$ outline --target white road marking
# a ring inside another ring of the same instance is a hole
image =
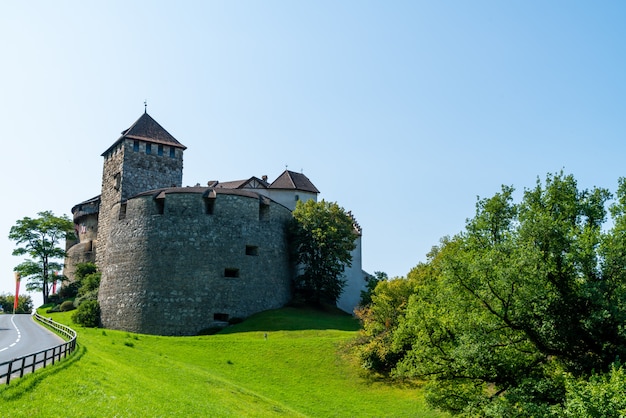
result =
[[[14,321],[14,314],[11,318],[11,321],[13,325],[17,332],[17,338],[15,342],[6,347],[0,349],[0,352],[4,351],[16,345],[20,341],[21,337],[21,333]]]

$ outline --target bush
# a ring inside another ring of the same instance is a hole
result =
[[[61,312],[61,309],[59,304],[55,305],[46,310],[46,313],[50,313]]]
[[[76,298],[74,301],[74,306],[78,308],[80,305],[87,301],[92,300],[97,300],[98,295],[98,291],[97,289],[85,293],[78,296]]]
[[[48,296],[48,304],[52,306],[53,306],[60,303],[62,298],[58,295],[60,294],[52,294]],[[41,307],[46,307],[45,305]]]
[[[70,311],[74,309],[75,309],[75,307],[73,301],[69,300],[65,301],[60,305],[60,311],[63,312]]]
[[[77,324],[87,327],[95,327],[99,326],[100,320],[100,308],[98,302],[95,300],[87,300],[80,304],[76,312],[73,314],[72,319]]]
[[[70,283],[66,285],[65,284],[61,287],[58,293],[58,296],[63,299],[67,298],[71,298],[75,297],[78,293],[78,285],[75,283]]]

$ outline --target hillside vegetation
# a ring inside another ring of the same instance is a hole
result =
[[[75,327],[79,334],[79,349],[72,357],[52,367],[15,381],[8,386],[0,387],[0,405],[13,417],[73,416],[90,417],[170,417],[174,416],[249,417],[281,416],[342,417],[428,417],[443,416],[426,408],[419,388],[395,385],[365,377],[345,353],[345,345],[355,336],[358,325],[352,317],[304,309],[285,308],[259,314],[238,325],[230,327],[216,335],[188,337],[163,337],[100,329],[82,328],[72,324],[68,313],[46,314],[55,320]]]

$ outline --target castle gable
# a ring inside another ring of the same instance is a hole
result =
[[[314,193],[319,193],[319,191],[307,177],[303,174],[286,170],[268,187],[271,189],[297,190]]]
[[[209,182],[209,186],[214,187],[229,189],[267,189],[269,186],[269,182],[265,181],[254,176],[250,178],[245,180],[241,180],[224,182]]]
[[[152,143],[168,145],[168,146],[185,150],[187,148],[179,142],[146,112],[145,112],[131,127],[121,132],[121,137],[101,155],[103,156],[107,155],[111,149],[115,148],[118,144],[126,139],[138,140]]]

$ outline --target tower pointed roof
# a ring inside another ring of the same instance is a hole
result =
[[[315,193],[319,193],[319,191],[307,177],[303,174],[287,170],[286,170],[268,187],[271,189],[277,189],[298,190]]]
[[[127,129],[121,132],[121,136],[101,155],[103,156],[108,153],[120,143],[127,139],[139,140],[158,144],[162,144],[177,148],[186,149],[186,147],[179,142],[146,112]]]

